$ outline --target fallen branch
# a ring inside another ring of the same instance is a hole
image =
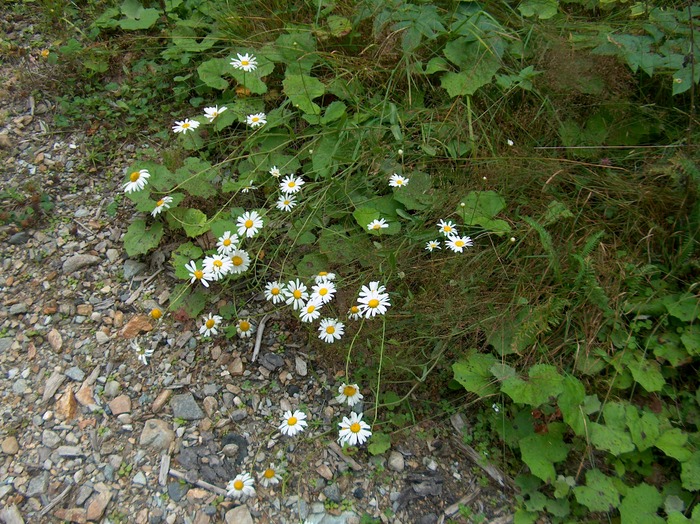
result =
[[[270,317],[270,315],[266,313],[260,321],[257,329],[256,338],[254,349],[251,362],[255,362],[256,360],[261,346],[264,329],[266,323]]]
[[[352,458],[346,455],[338,444],[334,442],[332,442],[327,445],[336,455],[347,463],[353,470],[358,471],[362,471],[363,467],[357,462]]]
[[[50,502],[39,512],[39,516],[43,517],[48,513],[66,497],[72,488],[72,485],[69,485],[59,494]]]
[[[214,493],[218,495],[225,496],[227,495],[227,491],[202,480],[195,480],[192,484],[198,487],[205,489]],[[185,474],[176,470],[170,469],[169,474],[174,477],[182,480],[186,480]]]

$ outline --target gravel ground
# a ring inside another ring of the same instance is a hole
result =
[[[112,154],[113,165],[93,167],[88,158],[85,132],[54,133],[52,95],[27,82],[33,75],[51,74],[42,61],[31,24],[7,15],[0,24],[13,51],[0,64],[0,187],[31,200],[34,187],[44,190],[55,207],[22,225],[0,223],[0,398],[0,446],[0,521],[13,524],[24,522],[235,523],[361,523],[363,514],[393,523],[469,522],[457,512],[459,502],[491,522],[511,522],[512,492],[495,469],[478,467],[452,427],[462,430],[465,422],[457,415],[437,433],[435,420],[419,425],[383,456],[371,456],[364,448],[347,457],[335,443],[338,420],[348,413],[335,399],[339,381],[317,360],[296,320],[273,316],[266,325],[258,362],[252,362],[252,340],[201,339],[195,321],[179,321],[168,315],[156,322],[146,315],[155,306],[166,308],[175,282],[165,265],[127,258],[120,243],[127,225],[106,212],[118,190],[124,167],[136,158],[142,145],[128,142]],[[303,407],[313,422],[301,437],[287,438],[276,430],[283,412]],[[243,501],[223,496],[228,482],[241,472],[251,472],[256,480],[256,495]],[[271,463],[285,470],[282,483],[263,488],[257,478]],[[155,351],[147,366],[140,362],[132,344]],[[251,296],[251,314],[265,311],[265,302]],[[27,205],[3,197],[2,212]],[[443,439],[421,440],[419,430],[428,428]]]

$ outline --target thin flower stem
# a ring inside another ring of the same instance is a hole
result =
[[[347,354],[346,361],[345,378],[348,379],[349,375],[349,369],[351,353],[356,340],[360,333],[364,324],[365,320],[363,316],[360,326],[357,331],[352,340]]]
[[[380,347],[380,356],[378,369],[377,376],[377,386],[375,395],[374,418],[371,427],[373,427],[376,423],[378,416],[379,397],[381,381],[381,375],[383,360],[384,345],[385,341],[386,322],[386,318],[383,314],[382,319],[382,337]]]

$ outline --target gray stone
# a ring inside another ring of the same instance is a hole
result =
[[[212,396],[216,394],[219,390],[220,388],[218,385],[214,384],[208,384],[203,387],[203,392],[205,396]]]
[[[104,392],[103,390],[105,396],[111,398],[116,397],[120,390],[120,382],[113,380],[106,382],[104,388]]]
[[[12,315],[17,315],[26,313],[28,309],[27,305],[24,303],[16,303],[11,306],[10,309],[9,313]]]
[[[0,338],[0,352],[4,352],[8,350],[12,345],[14,339],[9,337],[4,337],[6,338]]]
[[[147,266],[145,263],[133,260],[127,260],[124,262],[123,275],[125,280],[129,280],[143,272]]]
[[[44,392],[42,397],[42,401],[46,402],[54,396],[58,389],[65,380],[67,378],[60,372],[54,371],[47,381],[45,385]]]
[[[106,251],[106,254],[108,259],[110,263],[113,263],[118,259],[119,255],[119,251],[115,249],[111,248]]]
[[[82,254],[77,254],[67,259],[63,264],[62,269],[65,274],[70,274],[83,268],[97,264],[101,261],[100,257],[92,255]]]
[[[24,520],[19,511],[16,505],[12,505],[4,508],[0,511],[0,520],[6,524],[24,524]]]
[[[139,471],[134,476],[132,480],[132,484],[138,485],[145,486],[147,482],[146,478],[143,472]]]
[[[254,524],[253,519],[246,505],[241,505],[228,511],[225,516],[225,520],[226,524]]]
[[[12,390],[15,394],[19,395],[23,395],[28,389],[28,385],[26,380],[22,379],[18,379],[13,382],[12,386]]]
[[[417,522],[417,524],[436,524],[438,521],[438,517],[437,515],[433,513],[428,513],[430,514],[423,515]]]
[[[82,218],[87,216],[91,213],[90,212],[87,208],[83,207],[81,207],[75,211],[74,216],[77,218]]]
[[[78,382],[82,382],[85,377],[85,372],[78,367],[74,366],[65,371],[65,375],[72,380]]]
[[[304,377],[306,376],[308,372],[307,368],[307,364],[303,359],[296,355],[295,360],[295,365],[296,371],[299,376]]]
[[[21,245],[26,243],[29,239],[29,235],[23,231],[21,231],[11,236],[8,240],[9,244],[14,245]]]
[[[5,438],[2,442],[1,447],[3,453],[9,455],[15,455],[19,450],[19,444],[15,436],[10,436]]]
[[[351,511],[347,511],[337,515],[325,514],[318,524],[347,524],[350,522],[357,522],[359,518],[357,514]]]
[[[244,408],[234,410],[231,414],[231,418],[233,421],[238,422],[244,420],[247,416],[247,410]]]
[[[191,393],[185,393],[183,394],[173,396],[170,403],[173,413],[173,417],[185,420],[198,420],[204,418],[204,413],[195,400]]]
[[[26,489],[25,496],[29,498],[45,494],[48,487],[49,477],[49,471],[45,471],[32,477],[29,482]]]
[[[96,341],[100,344],[105,344],[109,342],[110,341],[110,337],[100,330],[97,330],[95,334]]]
[[[392,471],[399,472],[403,472],[405,465],[404,458],[402,454],[396,451],[392,451],[389,456],[387,464],[387,468]]]
[[[92,487],[84,484],[78,490],[76,497],[76,506],[82,506],[87,500],[93,492]]]
[[[60,446],[57,451],[60,457],[80,457],[85,454],[79,446]]]
[[[190,488],[190,487],[187,483],[177,481],[179,482],[172,482],[168,483],[167,487],[168,495],[173,501],[178,502],[183,498],[184,498]]]
[[[51,430],[45,429],[42,433],[42,444],[47,447],[53,449],[57,447],[60,444],[61,440],[60,436],[55,432]]]
[[[329,485],[323,489],[323,493],[327,498],[333,502],[338,503],[342,502],[342,496],[339,489],[338,484],[334,483]]]
[[[279,355],[275,353],[266,353],[261,359],[261,365],[271,371],[273,371],[285,365],[284,359]]]
[[[159,419],[150,419],[145,424],[140,437],[139,445],[157,450],[167,450],[175,438],[175,434],[167,422]]]

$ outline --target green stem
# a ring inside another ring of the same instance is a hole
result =
[[[381,381],[381,374],[383,362],[383,357],[385,337],[386,323],[386,317],[382,315],[382,336],[380,348],[380,357],[377,376],[377,384],[375,397],[374,414],[374,418],[371,427],[373,427],[376,423],[378,416],[379,397]]]
[[[351,352],[356,340],[360,333],[364,324],[364,316],[361,323],[357,331],[352,340],[347,354],[346,361],[345,377],[349,382],[349,368]]]

